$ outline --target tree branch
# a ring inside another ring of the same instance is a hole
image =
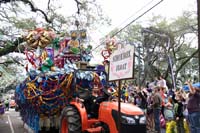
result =
[[[48,0],[48,11],[50,8],[50,4],[51,0]]]
[[[188,61],[190,61],[191,58],[195,56],[198,52],[198,48],[191,56],[188,56],[190,57],[186,59],[180,66],[176,71],[176,75]]]
[[[14,62],[24,67],[26,66],[20,62],[12,57],[11,57],[13,61]]]
[[[20,1],[24,3],[24,4],[28,4],[31,8],[31,11],[34,12],[38,12],[42,13],[42,14],[47,22],[50,23],[52,23],[52,20],[49,19],[46,13],[42,10],[35,7],[31,1],[27,0],[14,0],[16,1]],[[3,3],[8,3],[13,1],[11,0],[0,0],[0,4]],[[48,5],[49,7],[50,0],[48,1]]]
[[[77,14],[80,14],[80,6],[78,6],[83,4],[79,1],[77,0],[74,1],[77,3]]]
[[[34,7],[33,3],[27,0],[20,0],[24,3],[27,4],[31,7],[31,11],[36,12],[38,11],[39,12],[43,14],[45,18],[45,19],[48,23],[52,23],[52,20],[49,19],[45,12],[40,9],[39,9],[35,7]]]
[[[182,56],[184,57],[180,57],[175,60],[179,61],[190,57],[188,56]]]
[[[22,38],[18,38],[11,44],[13,45],[9,44],[11,45],[7,44],[4,48],[0,49],[0,56],[6,55],[7,54],[16,50],[17,46],[25,40]]]
[[[13,64],[13,60],[7,60],[4,62],[0,62],[0,64],[4,65],[4,66],[8,67],[9,64]],[[0,72],[1,72],[1,71],[0,70]]]

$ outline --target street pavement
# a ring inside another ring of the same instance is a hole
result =
[[[25,125],[23,125],[23,121],[22,121],[20,116],[19,113],[20,112],[17,112],[13,109],[9,109],[9,111],[6,111],[5,114],[1,115],[0,116],[0,133],[33,133],[33,131],[30,131],[28,127]],[[48,131],[39,131],[39,133],[58,133],[58,131],[56,130],[52,130]],[[147,133],[157,133],[152,131],[151,131],[147,131]],[[162,130],[162,133],[165,133],[165,131],[163,132]]]
[[[9,111],[6,111],[5,114],[1,115],[0,116],[0,133],[29,133],[27,129],[25,129],[22,121],[20,115],[19,117],[19,112],[17,112],[13,109],[9,109]]]

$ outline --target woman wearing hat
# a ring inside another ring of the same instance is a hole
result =
[[[191,133],[200,133],[200,88],[196,87],[193,87],[191,83],[191,82],[188,81],[187,83],[189,87],[190,91],[189,98],[187,106],[188,112],[188,117]]]

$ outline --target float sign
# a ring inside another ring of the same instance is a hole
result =
[[[133,78],[134,62],[134,46],[128,45],[118,45],[118,49],[113,52],[110,57],[109,70],[109,81],[112,81],[124,79],[129,79]]]

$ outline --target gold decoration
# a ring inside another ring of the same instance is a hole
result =
[[[38,46],[42,48],[44,48],[51,43],[54,38],[54,34],[53,31],[49,30],[46,30],[42,28],[37,28],[37,29],[30,31],[26,37],[25,38],[25,39],[29,46],[33,48],[37,48]]]
[[[78,48],[79,46],[79,41],[77,40],[71,40],[68,42],[69,46],[70,46],[74,48]]]

